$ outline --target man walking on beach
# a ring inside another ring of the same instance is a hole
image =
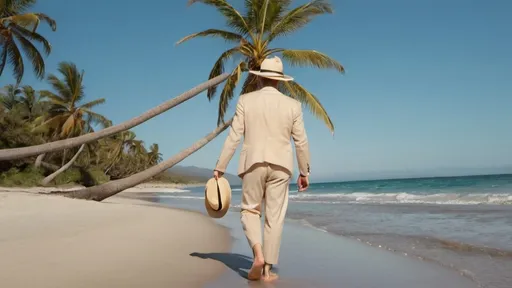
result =
[[[242,179],[242,193],[241,220],[244,231],[254,255],[254,261],[248,276],[249,280],[259,280],[263,273],[264,280],[269,281],[277,279],[277,274],[272,272],[272,265],[277,264],[279,255],[283,225],[288,203],[288,188],[293,169],[293,161],[291,137],[294,141],[300,174],[297,181],[299,191],[305,191],[309,184],[308,176],[310,171],[309,160],[309,146],[304,126],[301,103],[281,93],[276,89],[281,81],[290,81],[294,79],[283,74],[283,64],[278,57],[264,59],[259,71],[250,71],[257,79],[261,89],[240,96],[230,131],[214,171],[214,178],[222,177],[225,170],[243,136],[244,140],[240,156],[238,174]],[[261,207],[264,201],[265,227],[262,243],[261,222]]]

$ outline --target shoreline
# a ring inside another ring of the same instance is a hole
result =
[[[414,287],[419,288],[442,287],[458,288],[479,287],[477,283],[465,275],[461,275],[458,271],[434,263],[395,253],[381,247],[371,246],[351,238],[320,230],[313,226],[305,225],[299,221],[287,219],[282,238],[281,255],[277,266],[280,279],[274,284],[281,287],[307,288],[311,287],[322,288],[340,287],[341,282],[345,288],[362,287],[405,288]],[[248,246],[237,212],[230,210],[225,217],[215,221],[228,228],[231,232],[234,242],[230,253],[203,253],[196,256],[205,259],[212,259],[222,263],[229,268],[223,275],[216,280],[209,283],[206,287],[212,288],[235,287],[266,287],[255,283],[248,284],[247,280],[242,277],[247,274],[252,262],[252,253]],[[193,201],[178,201],[174,199],[164,197],[160,199],[147,198],[143,201],[157,201],[159,205],[163,205],[173,208],[181,208],[206,213],[199,202]]]
[[[280,287],[307,288],[311,287],[322,288],[338,288],[341,282],[345,288],[366,287],[399,288],[407,288],[411,287],[422,288],[440,287],[463,288],[479,287],[479,283],[467,275],[462,274],[457,270],[390,251],[381,247],[371,246],[351,238],[320,230],[313,226],[309,226],[291,219],[285,222],[280,259],[277,266],[280,278],[276,284]],[[243,255],[248,257],[252,255],[240,226],[238,218],[232,211],[218,222],[231,230],[234,241],[232,251],[233,255]],[[217,257],[217,261],[222,262],[231,269],[226,272],[216,280],[208,283],[207,288],[237,287],[265,287],[248,285],[240,275],[240,271],[235,271],[226,264],[232,261]],[[240,266],[250,267],[249,262]]]
[[[144,285],[154,287],[201,287],[220,276],[226,267],[214,261],[203,261],[189,255],[197,252],[210,251],[229,252],[231,245],[231,238],[228,230],[200,213],[156,205],[148,205],[147,201],[116,197],[110,198],[103,202],[89,201],[32,193],[0,192],[0,228],[3,232],[0,236],[0,266],[4,267],[0,273],[0,281],[6,286],[15,288],[30,287],[140,287]],[[211,241],[212,236],[218,240]]]
[[[171,193],[188,192],[187,188],[200,187],[206,184],[201,183],[185,184],[179,183],[148,182],[150,183],[142,183],[130,188],[124,190],[119,193],[156,193],[160,192],[167,193]],[[21,192],[26,193],[47,194],[53,191],[69,191],[81,189],[86,188],[85,186],[72,184],[71,185],[53,186],[41,186],[23,187],[19,186],[13,187],[8,187],[0,186],[0,192],[10,192],[17,193]]]

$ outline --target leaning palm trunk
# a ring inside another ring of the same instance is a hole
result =
[[[96,132],[87,134],[73,138],[32,146],[20,148],[6,149],[0,150],[0,161],[19,159],[51,152],[78,146],[106,137],[110,136],[137,126],[158,115],[180,104],[185,101],[190,99],[206,89],[216,86],[228,78],[230,74],[222,74],[205,82],[180,95],[157,106],[136,117],[117,125],[106,128]]]
[[[148,169],[123,179],[113,181],[100,185],[79,190],[62,192],[54,192],[51,194],[57,194],[72,198],[84,199],[97,201],[101,201],[114,195],[126,189],[141,183],[163,172],[172,167],[204,146],[219,135],[221,133],[231,124],[232,120],[232,119],[219,126],[214,130],[203,138],[195,143],[191,146],[170,158]]]
[[[37,156],[35,163],[35,167],[38,168],[40,167],[44,158],[46,154],[41,154]]]
[[[71,160],[69,161],[59,169],[43,179],[41,182],[41,185],[44,186],[48,185],[48,184],[60,174],[65,171],[75,162],[79,155],[82,151],[86,145],[87,144],[82,144],[77,153],[73,156]]]
[[[55,171],[59,169],[60,167],[57,165],[56,165],[42,161],[40,167],[42,167],[51,171]]]

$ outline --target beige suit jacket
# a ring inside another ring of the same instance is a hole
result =
[[[226,168],[242,138],[244,139],[241,151],[238,172],[240,177],[255,164],[265,162],[283,167],[291,174],[293,170],[293,152],[290,139],[294,140],[299,171],[301,175],[309,175],[310,169],[310,160],[308,140],[304,126],[302,110],[300,102],[280,93],[277,89],[270,87],[264,87],[263,89],[242,95],[239,97],[233,122],[219,158],[217,162],[215,170],[225,172]]]

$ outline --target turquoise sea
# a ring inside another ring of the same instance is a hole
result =
[[[306,193],[298,193],[295,185],[290,185],[290,201],[287,218],[318,230],[318,233],[330,233],[353,238],[364,243],[421,260],[435,262],[450,269],[454,269],[477,282],[483,287],[508,288],[512,287],[512,218],[512,175],[475,176],[379,180],[312,184]],[[198,187],[177,193],[160,193],[152,201],[162,202],[171,206],[203,211],[204,188]],[[233,187],[232,212],[239,211],[241,187]]]

